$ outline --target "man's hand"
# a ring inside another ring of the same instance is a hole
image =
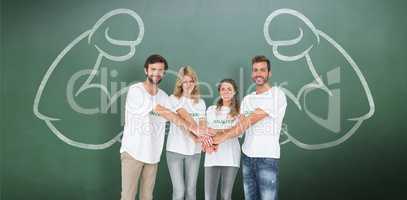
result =
[[[213,143],[212,138],[211,136],[205,135],[201,135],[200,134],[199,139],[204,150],[205,149],[208,147],[212,146]]]
[[[219,133],[212,137],[212,143],[217,145],[222,143],[229,138],[227,136],[227,132],[221,132],[223,133]]]
[[[217,145],[211,145],[213,146],[203,148],[203,151],[207,153],[212,153],[217,151],[219,146]]]
[[[204,152],[208,153],[212,153],[217,151],[218,149],[218,145],[214,144],[213,145],[212,137],[207,135],[203,135],[199,137],[201,141],[202,149]]]
[[[213,137],[218,134],[215,129],[209,128],[205,128],[201,129],[200,127],[200,133],[204,133],[205,134],[200,134],[198,137],[200,141],[202,148],[203,151],[208,153],[212,153],[217,151],[218,147],[218,145],[213,143]]]

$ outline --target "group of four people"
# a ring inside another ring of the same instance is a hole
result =
[[[269,85],[268,81],[271,76],[271,70],[270,61],[264,56],[255,56],[252,60],[252,79],[256,85],[256,91],[245,96],[240,104],[238,97],[238,87],[233,79],[223,79],[218,85],[219,98],[215,104],[207,108],[200,95],[197,75],[190,66],[180,67],[173,94],[169,96],[159,88],[159,83],[163,78],[168,67],[167,61],[161,55],[152,55],[147,58],[144,67],[146,80],[132,85],[128,89],[125,108],[125,123],[121,147],[122,183],[121,200],[134,200],[139,187],[139,197],[143,200],[152,199],[158,166],[164,145],[166,120],[171,122],[166,148],[166,158],[173,188],[172,195],[172,200],[181,199],[196,200],[196,188],[202,151],[206,152],[205,159],[204,183],[206,200],[216,200],[219,182],[221,199],[231,199],[234,182],[242,159],[243,182],[245,199],[250,200],[254,199],[271,200],[277,199],[278,173],[278,163],[280,156],[279,136],[287,104],[284,92],[278,87]],[[241,148],[238,138],[244,134],[244,142]]]

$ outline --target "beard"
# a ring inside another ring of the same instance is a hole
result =
[[[162,77],[158,77],[160,78],[156,81],[153,81],[155,80],[151,77],[153,76],[147,76],[148,81],[152,84],[157,84],[157,85],[162,81]]]
[[[252,78],[252,79],[256,84],[257,85],[261,86],[267,83],[268,79],[267,75],[266,77],[257,76],[257,77]]]

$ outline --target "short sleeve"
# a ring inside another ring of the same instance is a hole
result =
[[[268,101],[264,101],[260,103],[259,108],[266,112],[270,117],[275,118],[283,117],[284,116],[287,105],[286,97],[284,93],[281,89],[277,89],[276,87],[275,92],[271,97],[266,99]]]
[[[143,115],[151,111],[151,102],[147,101],[144,94],[143,93],[139,87],[135,86],[130,86],[128,91],[127,94],[125,108],[126,112],[128,112],[132,114]]]

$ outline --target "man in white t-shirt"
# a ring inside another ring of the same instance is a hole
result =
[[[161,55],[152,55],[147,58],[144,67],[146,77],[146,81],[133,84],[129,87],[126,100],[125,111],[125,121],[121,149],[120,147],[122,171],[122,185],[121,200],[134,200],[136,196],[140,178],[140,194],[139,196],[141,200],[149,200],[153,198],[153,193],[158,165],[161,155],[163,147],[165,132],[165,122],[168,120],[177,125],[196,134],[206,132],[202,127],[198,127],[194,124],[191,124],[179,117],[173,112],[181,108],[173,108],[170,104],[168,95],[162,90],[158,86],[168,68],[167,61]]]
[[[242,148],[242,165],[244,192],[246,200],[255,200],[259,199],[266,200],[277,200],[278,174],[278,163],[280,156],[280,151],[279,138],[283,120],[287,104],[284,92],[278,87],[269,85],[268,80],[271,76],[271,72],[270,61],[264,56],[255,56],[252,60],[252,79],[256,85],[256,91],[244,97],[241,106],[241,116],[238,124],[222,133],[219,133],[213,137],[213,144],[219,144],[226,140],[240,135],[245,131],[245,139]]]

